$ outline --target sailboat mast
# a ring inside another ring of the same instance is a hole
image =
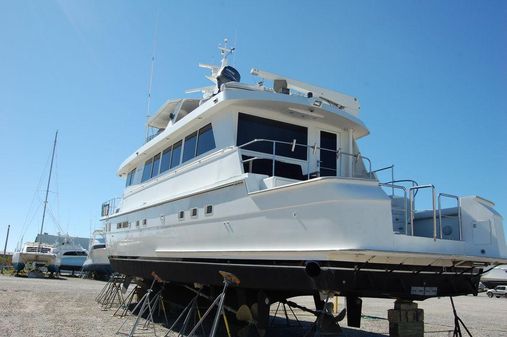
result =
[[[43,233],[43,229],[45,218],[46,211],[48,200],[47,202],[49,190],[52,172],[53,165],[55,152],[56,144],[57,143],[58,129],[55,134],[54,142],[53,144],[52,155],[51,159],[50,168],[45,196],[43,212],[42,220],[41,225],[40,233],[41,237]]]

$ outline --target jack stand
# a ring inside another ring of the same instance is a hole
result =
[[[121,305],[125,301],[123,297],[123,293],[121,289],[122,284],[125,280],[126,276],[114,276],[106,285],[103,290],[96,299],[99,304],[101,304],[101,310],[106,311],[112,308],[114,304]]]
[[[118,313],[121,309],[123,309],[119,315],[118,316],[120,318],[124,317],[128,314],[128,310],[133,301],[133,299],[136,294],[140,288],[139,286],[135,286],[130,292],[124,299],[120,305],[116,310],[113,315],[113,316],[117,316]]]
[[[214,337],[217,329],[219,318],[223,315],[228,335],[230,336],[229,326],[228,325],[224,311],[224,301],[226,293],[228,287],[232,285],[239,285],[240,281],[236,276],[230,273],[222,271],[218,271],[223,278],[224,287],[220,295],[219,294],[201,318],[190,332],[187,337],[193,337],[198,328],[201,326],[204,321],[215,305],[217,305],[217,309],[209,337]]]
[[[183,323],[178,333],[177,337],[184,337],[188,327],[188,325],[193,318],[195,324],[195,315],[198,314],[200,318],[200,314],[198,308],[198,299],[201,295],[200,289],[197,294],[192,299],[180,314],[171,326],[168,332],[163,336],[168,337],[171,332],[175,332],[174,329],[175,327],[185,314],[186,313],[185,320],[184,318]],[[202,335],[205,335],[204,329],[201,324]]]
[[[291,327],[290,321],[286,307],[288,306],[291,313],[292,313],[292,315],[295,319],[297,323],[298,327],[302,327],[302,325],[297,316],[290,305],[289,305],[285,302],[278,302],[278,305],[276,310],[271,320],[270,326],[272,326],[272,325],[274,321],[277,316],[278,311],[281,305],[282,305],[283,310],[286,321],[286,323],[287,327]]]
[[[127,317],[118,330],[115,334],[124,334],[129,336],[127,337],[133,337],[139,324],[141,319],[146,312],[147,316],[143,325],[142,329],[147,330],[149,329],[151,324],[153,328],[153,334],[157,336],[156,332],[156,328],[153,317],[155,311],[162,309],[167,325],[167,318],[165,308],[163,301],[162,294],[164,288],[163,286],[156,292],[154,296],[150,296],[153,294],[153,288],[156,282],[164,284],[164,281],[159,277],[152,271],[153,280],[150,287],[142,298],[139,302],[135,307],[132,312],[134,312],[140,307],[138,314],[134,323],[128,334],[120,331],[130,318]]]
[[[451,296],[450,298],[453,311],[454,319],[454,323],[455,325],[453,333],[453,337],[462,337],[462,335],[460,325],[461,324],[466,331],[470,337],[472,337],[471,333],[470,332],[467,328],[463,321],[461,319],[457,314],[453,300],[453,299]]]

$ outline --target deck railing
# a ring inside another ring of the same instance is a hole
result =
[[[267,139],[254,139],[237,147],[239,148],[249,150],[245,148],[256,143],[271,143],[271,153],[255,150],[249,151],[260,153],[264,153],[266,155],[258,154],[254,157],[243,160],[242,163],[251,163],[256,160],[265,159],[271,159],[271,174],[275,176],[275,164],[277,160],[288,163],[297,162],[302,164],[306,163],[306,176],[308,180],[315,174],[319,175],[320,169],[320,160],[317,160],[316,152],[320,150],[334,153],[338,162],[336,168],[336,176],[347,176],[343,174],[343,166],[342,157],[346,157],[351,158],[351,165],[348,170],[351,177],[371,179],[375,179],[375,176],[371,169],[372,164],[370,159],[358,153],[349,153],[341,150],[340,148],[336,150],[324,148],[314,145],[298,144],[295,139],[293,142],[280,141]],[[277,155],[277,146],[281,145],[290,146],[291,152],[295,152],[297,147],[302,147],[306,149],[306,159],[298,159]],[[364,171],[357,175],[358,164],[365,161],[369,164],[364,166]],[[310,172],[313,166],[316,168],[314,172]],[[313,161],[316,165],[311,166],[312,160],[313,155]]]
[[[118,210],[121,205],[122,199],[120,198],[113,198],[109,200],[103,203],[102,202],[101,211],[101,217],[106,217],[114,214],[118,212]]]

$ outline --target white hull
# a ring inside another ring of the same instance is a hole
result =
[[[456,241],[396,234],[392,232],[390,201],[375,182],[330,178],[321,178],[273,190],[248,194],[245,184],[239,184],[142,210],[143,216],[149,219],[147,228],[113,231],[108,238],[110,256],[168,257],[172,258],[191,257],[232,258],[251,259],[360,261],[373,259],[383,263],[425,265],[451,266],[457,262],[497,262],[505,251],[505,246],[492,247],[490,242],[481,243],[474,242],[472,226],[465,226],[464,241]],[[200,212],[197,218],[178,221],[177,216],[178,209],[197,207]],[[215,200],[214,216],[205,216],[201,208]],[[120,217],[112,223],[139,217],[136,211]],[[503,235],[500,221],[493,229],[495,235]],[[481,249],[488,249],[488,257],[480,256]],[[500,220],[490,213],[492,224]],[[314,196],[311,203],[307,202],[308,195]],[[481,207],[480,203],[471,200],[476,207]],[[162,220],[159,214],[167,214]]]
[[[20,271],[30,264],[32,264],[32,267],[47,267],[49,271],[53,272],[56,261],[56,255],[52,252],[52,248],[49,246],[35,242],[36,243],[25,243],[20,251],[14,252],[12,258],[12,263],[16,271]]]

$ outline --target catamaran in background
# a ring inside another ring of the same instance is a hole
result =
[[[267,315],[270,304],[297,295],[314,295],[318,303],[318,294],[346,296],[350,315],[360,315],[360,297],[379,297],[423,300],[430,297],[459,295],[476,293],[481,273],[492,266],[506,261],[507,255],[502,218],[495,210],[492,202],[478,196],[460,196],[437,192],[436,187],[430,184],[419,185],[412,180],[379,181],[377,172],[394,168],[373,169],[373,161],[361,153],[357,141],[370,133],[359,117],[360,105],[357,98],[254,68],[250,73],[261,80],[256,84],[241,83],[239,72],[227,64],[227,57],[233,50],[223,46],[221,66],[200,65],[210,69],[213,86],[200,89],[205,95],[202,99],[184,98],[167,101],[147,124],[157,132],[121,164],[117,174],[127,180],[122,199],[108,201],[101,206],[109,257],[113,270],[149,280],[153,271],[165,280],[192,286],[197,283],[213,288],[221,287],[222,279],[218,271],[227,271],[237,276],[241,282],[236,292],[237,305],[255,305],[257,316]],[[422,189],[430,192],[428,211],[416,209],[416,201],[422,202]],[[273,80],[272,89],[264,84]]]

